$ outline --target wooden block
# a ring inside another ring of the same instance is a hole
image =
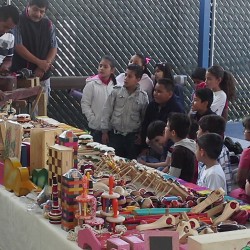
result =
[[[107,240],[107,250],[115,249],[120,250],[130,250],[130,244],[123,240],[119,238],[111,238]]]
[[[27,79],[17,79],[17,88],[23,88],[34,87],[35,85],[35,78],[29,78]]]
[[[48,161],[49,171],[48,183],[51,188],[52,184],[52,179],[53,175],[55,175],[57,179],[58,183],[58,195],[60,199],[61,197],[61,192],[62,176],[73,167],[73,149],[71,148],[59,145],[55,144],[57,145],[51,146],[49,148],[49,157]]]
[[[48,98],[46,94],[44,93],[42,93],[40,98],[38,102],[38,115],[41,116],[47,116],[47,98]]]
[[[33,169],[42,168],[48,168],[47,159],[48,161],[49,146],[51,146],[55,144],[55,137],[62,133],[62,129],[54,128],[56,129],[33,128],[32,130],[31,128],[30,141],[30,172],[32,173]]]
[[[215,233],[212,236],[209,234],[194,236],[190,236],[188,239],[188,249],[197,250],[209,250],[213,249],[226,250],[245,249],[243,248],[247,245],[250,240],[250,229],[246,229],[242,230],[225,232]]]
[[[144,243],[144,241],[143,241],[137,237],[135,236],[125,236],[121,238],[123,239],[121,240],[127,241],[125,242],[129,243],[130,247],[131,250],[143,250],[145,248]]]

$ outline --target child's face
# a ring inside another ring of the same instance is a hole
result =
[[[202,162],[203,156],[202,158],[203,154],[203,150],[198,146],[200,145],[196,144],[196,153],[195,151],[196,158],[198,162]]]
[[[127,69],[125,73],[124,84],[124,86],[128,88],[133,87],[135,87],[138,83],[140,80],[140,78],[137,78],[134,71],[129,70]]]
[[[245,140],[250,141],[250,130],[246,128],[244,130],[244,136]]]
[[[161,136],[157,136],[151,140],[153,144],[158,144],[156,145],[164,146],[166,143],[165,134]]]
[[[203,135],[207,133],[203,131],[202,130],[200,126],[199,125],[199,128],[197,132],[197,138],[201,137]]]
[[[136,55],[135,55],[133,56],[132,56],[129,62],[129,66],[131,64],[135,64],[143,67],[143,63],[141,59],[141,58]]]
[[[174,140],[175,131],[170,131],[170,125],[168,121],[167,124],[165,128],[165,132],[164,137],[165,137],[165,141],[166,143],[169,139]]]
[[[114,74],[114,68],[111,68],[110,63],[109,61],[104,59],[105,60],[101,60],[100,64],[99,62],[98,73],[102,78],[106,79],[110,78],[110,76],[113,72]]]
[[[155,78],[156,82],[160,79],[164,78],[164,72],[163,71],[158,68],[160,67],[156,67],[155,70]]]
[[[216,91],[220,90],[220,86],[219,85],[222,79],[220,78],[218,78],[209,72],[206,72],[206,81],[205,81],[208,88],[209,88],[214,91]]]
[[[155,86],[153,95],[154,97],[155,102],[161,105],[162,104],[164,104],[172,97],[173,93],[172,91],[168,91],[164,86],[163,84],[158,84],[158,82]]]
[[[200,98],[198,96],[194,95],[194,96],[191,109],[193,110],[191,111],[198,111],[196,112],[207,110],[207,108],[208,102],[206,101],[202,102]]]
[[[250,184],[247,178],[246,180],[245,191],[246,195],[250,196]]]

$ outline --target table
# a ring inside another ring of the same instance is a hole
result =
[[[0,250],[80,250],[76,242],[74,242],[67,240],[67,232],[61,229],[59,225],[54,225],[50,224],[48,220],[44,219],[41,214],[36,214],[32,212],[27,212],[27,206],[20,198],[9,192],[0,184]]]

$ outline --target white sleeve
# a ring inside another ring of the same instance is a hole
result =
[[[123,86],[124,84],[125,73],[123,73],[119,74],[116,78],[117,84],[117,86]]]
[[[181,171],[182,169],[177,168],[170,166],[169,173],[169,175],[173,176],[177,178],[179,178],[181,173]]]
[[[227,97],[225,92],[223,91],[219,91],[221,92],[216,93],[215,92],[213,96],[214,98],[213,102],[211,106],[211,110],[217,114],[217,115],[221,116],[222,113],[226,103]]]
[[[88,82],[85,86],[83,90],[83,92],[81,102],[82,113],[85,115],[88,121],[89,122],[95,118],[95,115],[91,108],[92,103],[93,99],[93,84],[90,82]]]

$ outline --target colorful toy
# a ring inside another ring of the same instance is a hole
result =
[[[69,171],[65,173],[62,177],[62,193],[61,197],[62,215],[62,223],[61,227],[66,231],[68,231],[72,229],[77,225],[77,222],[75,218],[75,212],[76,212],[78,208],[78,204],[76,200],[76,197],[80,195],[83,191],[82,184],[82,176],[80,172],[76,169],[70,169]]]
[[[80,195],[76,197],[76,202],[77,200],[79,206],[79,210],[75,213],[75,217],[78,221],[78,225],[82,225],[85,220],[89,220],[95,218],[96,214],[96,199],[94,196],[86,194],[88,193],[88,181],[87,176],[83,176],[82,181],[83,189],[83,193]]]
[[[58,192],[58,185],[57,181],[56,176],[53,176],[52,181],[53,179],[52,190],[52,209],[49,213],[48,215],[49,217],[49,222],[52,224],[61,224],[61,219],[62,213],[61,209],[59,205]]]

